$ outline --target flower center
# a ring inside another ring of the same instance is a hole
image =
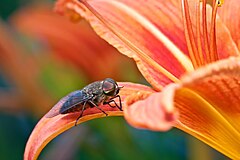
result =
[[[201,0],[197,2],[194,2],[196,4],[192,5],[191,4],[194,3],[189,1],[191,3],[189,6],[188,1],[189,0],[182,0],[183,18],[185,35],[189,53],[190,58],[193,64],[194,68],[198,68],[198,67],[218,60],[219,58],[217,53],[216,36],[216,20],[217,8],[223,5],[223,0],[212,0],[212,11],[210,8],[211,7],[207,5],[207,0]],[[190,9],[195,12],[190,14],[189,9]],[[206,19],[211,17],[211,20]],[[210,11],[211,10],[211,16],[210,14],[209,15]]]

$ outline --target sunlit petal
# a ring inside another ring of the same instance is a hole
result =
[[[24,156],[24,160],[30,160],[37,159],[42,149],[54,138],[58,135],[70,128],[73,127],[79,115],[79,112],[67,114],[60,114],[56,116],[49,118],[47,115],[61,106],[54,106],[38,123],[32,132],[32,133],[27,143],[25,150]],[[118,83],[120,87],[121,86],[125,86],[121,89],[120,94],[123,102],[123,106],[125,106],[124,101],[125,98],[130,95],[139,92],[139,90],[146,90],[146,92],[154,92],[151,88],[142,85],[130,83]],[[84,111],[83,115],[84,116],[79,119],[78,124],[82,123],[89,120],[97,118],[105,117],[105,115],[101,111],[96,108],[91,108]],[[102,108],[107,112],[109,116],[119,116],[123,115],[122,111],[121,110],[120,112],[118,108],[112,108],[108,106],[99,106]]]
[[[239,117],[240,113],[240,58],[229,58],[198,69],[194,72],[190,73],[182,78],[180,84],[171,84],[164,88],[162,92],[149,95],[148,93],[141,94],[141,92],[129,97],[126,99],[128,107],[124,110],[124,115],[127,121],[134,127],[160,131],[170,129],[172,125],[173,125],[198,138],[209,145],[231,158],[238,159],[239,154],[240,142],[238,141],[240,138],[240,121]],[[179,112],[179,118],[177,119],[177,112]]]
[[[180,112],[179,123],[177,127],[193,135],[229,157],[234,159],[238,159],[240,154],[239,150],[240,146],[239,140],[240,138],[240,121],[239,117],[240,113],[240,82],[240,58],[231,58],[229,59],[220,61],[206,67],[200,69],[182,78],[183,87],[177,91],[175,97],[175,104],[179,111]]]
[[[171,82],[177,82],[180,75],[187,71],[193,70],[192,65],[187,55],[187,50],[181,20],[181,9],[179,1],[151,1],[151,3],[147,3],[142,1],[109,1],[105,0],[95,1],[84,1],[84,5],[76,1],[62,1],[57,2],[56,9],[65,12],[69,10],[73,10],[88,19],[95,30],[98,34],[121,51],[123,53],[136,60],[138,65],[143,67],[138,67],[146,78],[155,88],[162,89],[163,86]],[[85,5],[91,10],[90,12],[83,6]],[[150,67],[152,71],[148,71]]]

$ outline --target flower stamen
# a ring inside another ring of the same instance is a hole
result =
[[[195,41],[192,25],[191,19],[190,18],[190,14],[188,8],[189,8],[187,0],[183,0],[182,3],[183,14],[183,18],[185,29],[184,28],[186,40],[190,57],[191,60],[195,69],[196,68],[199,66],[201,66],[201,62],[199,56],[197,47]]]
[[[208,46],[209,42],[207,27],[207,23],[206,12],[206,4],[207,4],[206,0],[202,0],[202,21],[203,37],[204,49],[206,54],[204,55],[206,56],[205,59],[207,60],[204,60],[208,63],[210,63],[210,59],[209,54],[208,54],[210,49],[209,48],[209,44]]]
[[[193,64],[194,68],[216,61],[219,59],[217,51],[216,38],[216,24],[217,8],[223,4],[223,0],[213,0],[213,7],[211,15],[211,19],[210,30],[208,33],[207,22],[207,0],[199,0],[196,4],[196,15],[192,14],[197,17],[196,18],[196,35],[194,35],[193,28],[193,24],[191,20],[189,9],[188,0],[183,0],[182,2],[183,12],[183,16],[185,36],[188,48],[190,58]],[[201,19],[201,15],[202,17],[202,22]]]
[[[201,10],[200,6],[200,2],[198,2],[197,5],[196,9],[197,23],[196,21],[197,25],[196,27],[197,37],[197,44],[199,59],[201,63],[201,65],[204,65],[205,63],[203,55],[202,45],[201,32],[200,25],[201,27],[200,14],[200,8]]]
[[[217,52],[216,37],[216,18],[217,10],[219,2],[219,0],[217,1],[213,0],[213,4],[212,17],[211,21],[210,36],[210,53],[209,51],[210,57],[210,62],[213,62],[218,60],[219,59],[218,56]]]

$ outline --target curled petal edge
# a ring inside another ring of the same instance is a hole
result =
[[[60,114],[51,118],[49,118],[46,116],[48,113],[43,117],[42,118],[35,127],[30,136],[26,145],[24,155],[24,160],[33,160],[37,159],[43,148],[54,138],[63,132],[69,129],[75,125],[76,120],[79,115],[78,111],[77,113],[64,114]],[[125,86],[124,87],[120,92],[120,96],[122,97],[123,103],[123,107],[124,105],[124,99],[128,96],[139,91],[140,90],[144,90],[147,92],[155,92],[151,88],[143,85],[131,83],[123,82],[122,83],[118,83],[120,87],[121,86]],[[77,124],[79,124],[93,119],[98,118],[106,117],[105,114],[96,108],[91,108],[84,111],[83,116],[79,120]],[[117,108],[112,108],[108,106],[104,105],[106,106],[100,106],[108,115],[109,116],[122,116],[123,112],[118,110]]]
[[[180,87],[178,84],[172,84],[167,86],[166,86],[162,92],[150,93],[152,94],[148,93],[144,92],[144,93],[139,92],[130,96],[125,100],[126,102],[126,107],[124,110],[124,116],[128,123],[137,128],[148,129],[155,131],[166,131],[172,128],[175,124],[178,118],[178,111],[174,107],[174,103],[173,99],[174,99],[175,90]]]

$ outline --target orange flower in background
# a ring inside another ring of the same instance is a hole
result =
[[[86,74],[88,78],[92,81],[98,80],[107,77],[113,77],[116,79],[121,79],[123,76],[123,72],[121,71],[119,66],[127,64],[130,60],[124,56],[118,53],[116,49],[108,44],[94,33],[89,25],[84,19],[80,19],[80,16],[75,15],[75,20],[81,20],[77,24],[72,22],[56,13],[54,13],[51,7],[45,4],[38,4],[36,5],[28,6],[16,12],[11,18],[11,22],[16,29],[20,32],[32,37],[35,37],[52,50],[52,52],[56,58],[62,60],[63,62],[72,64],[78,69]]]
[[[20,47],[20,44],[13,38],[13,34],[8,27],[4,22],[0,20],[0,66],[4,74],[11,78],[11,82],[14,83],[14,87],[10,93],[6,95],[6,91],[1,89],[1,105],[0,103],[1,111],[6,111],[12,113],[22,111],[26,109],[35,115],[41,115],[49,109],[49,105],[53,104],[53,100],[48,93],[44,87],[42,87],[38,80],[38,75],[40,66],[36,62],[36,57],[30,56],[26,52],[25,48]]]
[[[123,100],[124,113],[106,106],[102,106],[110,115],[114,116],[123,114],[126,120],[134,127],[148,129],[158,131],[165,131],[174,126],[196,137],[232,159],[239,159],[240,155],[240,126],[240,62],[239,51],[237,47],[240,37],[236,35],[231,36],[237,32],[237,27],[232,27],[235,23],[227,23],[229,30],[220,18],[222,17],[227,21],[227,16],[232,16],[231,11],[231,6],[237,4],[237,0],[229,0],[226,4],[227,8],[221,7],[220,17],[217,14],[218,6],[222,5],[222,1],[213,1],[212,7],[206,4],[206,0],[199,1],[197,0],[192,1],[184,0],[180,1],[172,0],[166,1],[162,0],[153,0],[148,2],[141,0],[135,1],[121,0],[117,1],[113,0],[84,0],[80,1],[74,0],[59,0],[56,6],[57,11],[67,15],[74,15],[78,14],[87,19],[99,36],[100,36],[118,49],[122,53],[135,60],[141,72],[153,88],[137,84],[127,83],[118,84],[125,87],[119,92]],[[52,139],[61,133],[74,125],[75,121],[79,114],[74,112],[73,114],[61,115],[51,118],[43,117],[36,126],[30,137],[25,150],[24,159],[36,159],[43,147]],[[79,123],[95,118],[101,117],[105,115],[94,109],[85,112]],[[238,25],[239,19],[234,19]]]

